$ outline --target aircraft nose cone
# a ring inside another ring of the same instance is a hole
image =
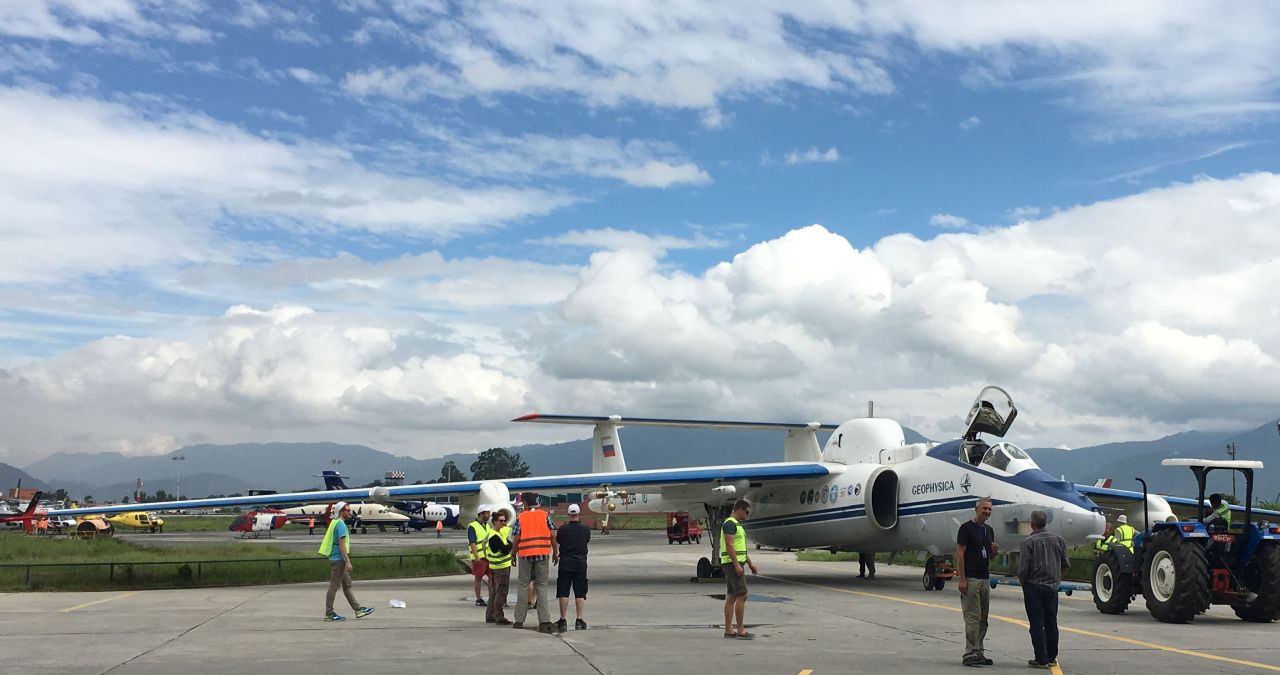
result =
[[[1063,513],[1061,519],[1062,535],[1069,545],[1078,545],[1090,542],[1092,535],[1102,536],[1105,525],[1105,517],[1101,514],[1091,511],[1071,510]]]

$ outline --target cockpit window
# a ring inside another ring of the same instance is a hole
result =
[[[1002,443],[1003,446],[1010,456],[1014,459],[1024,459],[1029,460],[1031,459],[1029,455],[1019,447],[1011,443]]]
[[[993,446],[982,459],[982,463],[1002,471],[1006,470],[1010,462],[1010,456],[1004,452],[1001,446]]]

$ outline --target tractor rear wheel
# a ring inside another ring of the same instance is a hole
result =
[[[1237,616],[1246,621],[1268,623],[1280,618],[1280,545],[1273,543],[1263,543],[1258,548],[1240,578],[1250,593],[1257,594],[1251,601],[1241,601],[1232,605]]]
[[[1144,555],[1142,572],[1143,578],[1143,592],[1149,612],[1157,620],[1167,623],[1187,623],[1210,606],[1208,563],[1205,548],[1196,541],[1183,539],[1174,530],[1163,530],[1154,536]]]
[[[1102,554],[1095,566],[1092,588],[1093,601],[1098,610],[1105,614],[1124,614],[1133,597],[1133,575],[1122,572],[1119,557],[1114,551],[1108,550]]]

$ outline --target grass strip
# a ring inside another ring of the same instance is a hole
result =
[[[329,575],[329,562],[313,553],[286,550],[271,546],[239,544],[161,549],[144,548],[112,539],[80,540],[6,535],[0,538],[0,591],[56,591],[181,588],[326,581]],[[458,574],[461,569],[455,554],[441,547],[413,547],[389,555],[353,556],[354,577],[365,580]]]

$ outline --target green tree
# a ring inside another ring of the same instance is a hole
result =
[[[441,470],[440,478],[435,482],[442,483],[463,482],[467,480],[465,474],[458,468],[454,462],[450,460],[445,462]]]
[[[83,502],[88,503],[93,503],[94,500],[92,495],[85,495],[83,499]]]
[[[528,465],[521,459],[519,453],[510,453],[502,448],[491,448],[480,453],[476,461],[469,466],[472,476],[472,480],[489,480],[526,477],[531,475]]]
[[[162,501],[168,501],[172,498],[166,491],[162,489],[158,489],[153,496],[149,501],[161,502]]]

